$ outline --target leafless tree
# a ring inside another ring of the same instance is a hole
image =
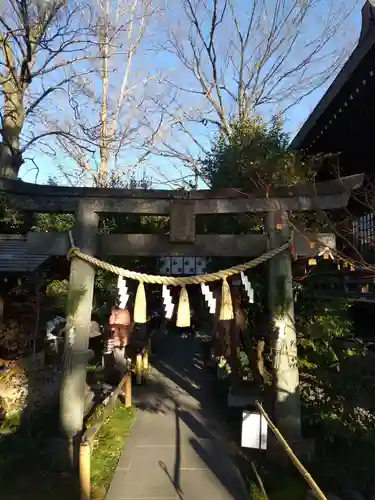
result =
[[[335,75],[353,46],[353,31],[344,30],[357,3],[346,0],[180,0],[181,13],[177,14],[175,0],[173,15],[181,21],[169,23],[168,40],[160,47],[174,59],[175,69],[164,82],[174,91],[174,106],[169,106],[167,111],[171,126],[185,137],[183,152],[170,137],[161,137],[162,147],[158,144],[157,153],[170,157],[179,157],[182,162],[197,169],[196,159],[199,154],[206,153],[210,143],[207,139],[207,129],[211,135],[216,131],[228,137],[231,133],[231,120],[244,118],[256,113],[270,116],[281,115],[323,86]]]
[[[69,136],[56,136],[59,148],[55,154],[55,161],[59,164],[59,150],[74,161],[71,170],[60,162],[60,171],[72,182],[87,183],[105,187],[114,171],[120,175],[126,165],[127,174],[131,175],[134,169],[145,164],[148,154],[145,144],[150,141],[160,125],[159,120],[155,118],[155,110],[160,117],[160,111],[149,96],[155,92],[160,76],[159,72],[151,66],[147,56],[147,46],[152,32],[154,19],[161,13],[161,6],[154,0],[96,0],[93,7],[96,27],[95,40],[91,47],[92,60],[90,61],[91,71],[89,75],[71,82],[69,86],[69,102],[71,111],[66,119],[74,133],[74,140]],[[92,151],[81,147],[87,143],[93,146]]]
[[[66,87],[69,82],[80,74],[77,65],[87,57],[86,51],[90,42],[88,26],[90,11],[89,6],[79,0],[53,0],[41,2],[29,0],[5,0],[0,8],[0,88],[3,101],[1,111],[1,174],[5,176],[16,177],[22,164],[25,151],[34,147],[36,142],[45,141],[48,137],[61,134],[69,137],[70,131],[59,127],[46,129],[40,126],[39,113],[43,108],[48,109],[57,93]]]

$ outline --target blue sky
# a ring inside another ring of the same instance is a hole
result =
[[[328,82],[306,98],[300,103],[289,110],[285,116],[285,130],[293,137],[327,89],[329,82]],[[57,151],[55,159],[35,149],[32,154],[35,162],[41,168],[37,180],[38,183],[46,183],[49,177],[59,175],[55,165],[59,163],[64,166],[68,170],[74,166],[74,162],[64,154]],[[166,178],[171,178],[176,177],[176,171],[172,160],[158,157],[153,157],[152,163],[146,168],[145,173],[154,178],[159,176],[159,180],[154,187],[166,187],[163,183],[162,177],[156,171],[162,171]],[[146,60],[151,61],[157,68],[168,68],[173,71],[175,62],[171,56],[163,53],[156,56],[153,52],[138,61],[135,67],[138,79]],[[361,5],[359,4],[353,13],[346,27],[349,32],[349,38],[352,40],[357,40],[360,28],[360,13]],[[36,181],[34,164],[27,160],[21,170],[20,175],[25,181],[32,182]],[[190,129],[197,137],[201,137],[206,147],[209,145],[209,137],[200,135],[201,131],[196,126]],[[137,158],[137,152],[127,149],[126,154],[126,161],[129,165]],[[347,38],[338,33],[335,43],[342,44],[349,43]],[[186,146],[194,154],[195,148],[190,144],[186,143]],[[307,39],[313,35],[313,28],[312,31],[306,35]],[[139,170],[138,175],[141,176],[144,172]],[[321,12],[324,16],[324,7]],[[185,80],[188,86],[189,79]],[[179,146],[185,147],[183,143]],[[159,33],[155,33],[156,38]]]

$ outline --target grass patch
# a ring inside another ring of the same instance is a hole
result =
[[[111,414],[105,425],[101,428],[97,436],[91,461],[92,473],[92,495],[95,500],[101,500],[103,499],[111,481],[126,439],[135,420],[135,408],[126,408],[122,405],[118,404]]]
[[[56,409],[41,416],[32,424],[17,426],[19,420],[15,417],[0,428],[0,493],[1,500],[19,500],[25,498],[29,500],[62,500],[79,498],[79,482],[76,474],[66,472],[67,452],[64,441],[58,438],[58,414]],[[125,441],[135,417],[135,410],[126,408],[119,404],[104,425],[98,435],[92,458],[92,480],[95,500],[100,500],[104,498],[106,490],[110,482]]]

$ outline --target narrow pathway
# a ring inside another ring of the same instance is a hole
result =
[[[177,336],[167,336],[162,342],[163,348],[157,357],[148,384],[136,390],[137,418],[120,460],[107,496],[105,500],[168,500],[250,500],[243,480],[229,453],[229,439],[225,423],[224,412],[218,411],[212,387],[212,376],[203,369],[198,340],[190,339],[182,339]]]

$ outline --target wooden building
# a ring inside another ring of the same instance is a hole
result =
[[[348,175],[361,172],[369,174],[375,174],[375,164],[373,158],[373,149],[375,132],[375,9],[368,0],[362,9],[362,28],[357,45],[340,72],[291,143],[291,149],[302,151],[309,155],[324,153],[340,153],[340,161],[341,175]]]
[[[327,91],[303,125],[291,143],[290,148],[302,152],[307,155],[332,154],[338,155],[336,164],[339,168],[340,175],[348,175],[363,172],[369,177],[375,177],[375,162],[373,156],[375,134],[375,0],[367,0],[362,9],[362,25],[358,42],[351,55]],[[353,242],[367,262],[375,263],[375,216],[368,200],[365,205],[352,202],[351,210],[357,217],[351,229]],[[375,302],[375,289],[373,276],[364,277],[365,273],[355,273],[346,277],[352,290],[349,294],[357,300]],[[332,159],[324,163],[317,180],[323,180],[338,175],[332,168]],[[370,187],[366,194],[371,196]],[[373,194],[375,198],[375,183]]]
[[[9,294],[17,283],[25,279],[36,283],[38,271],[49,259],[49,255],[32,255],[27,252],[27,237],[22,235],[0,235],[0,325],[2,324],[7,305],[6,302],[10,300]]]

